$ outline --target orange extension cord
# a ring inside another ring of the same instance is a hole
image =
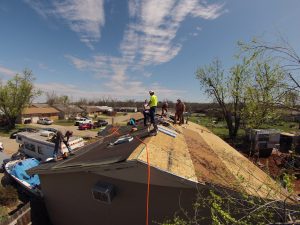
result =
[[[151,175],[150,170],[151,169],[149,159],[148,145],[142,140],[136,136],[135,137],[135,138],[145,145],[146,150],[147,166],[147,187],[146,204],[146,225],[150,224],[149,223],[149,204],[150,186],[150,179]],[[104,137],[108,137],[111,136],[115,134],[119,134],[118,129],[119,131],[119,127],[113,127],[109,132],[110,134]]]
[[[138,140],[145,145],[146,149],[147,163],[147,169],[148,167],[147,176],[147,187],[146,204],[146,225],[148,225],[149,221],[149,203],[150,187],[150,174],[151,176],[150,170],[151,166],[150,168],[149,157],[148,148],[147,144],[136,136],[137,141]]]

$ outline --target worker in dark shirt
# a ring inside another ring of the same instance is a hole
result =
[[[61,144],[64,140],[62,132],[58,130],[59,131],[56,131],[54,138],[53,136],[55,146],[54,149],[53,158],[56,159],[57,159],[58,150],[61,149]]]
[[[162,111],[161,115],[162,117],[167,115],[168,109],[168,103],[166,102],[164,102],[162,106]]]
[[[65,135],[65,136],[63,135],[61,131],[58,130],[55,135],[54,138],[55,147],[54,148],[53,158],[57,160],[58,150],[61,149],[61,143],[63,142],[66,146],[68,150],[70,155],[73,155],[72,150],[68,142],[70,137],[72,136],[72,132],[71,131],[67,131]],[[66,136],[67,140],[64,140],[64,136],[65,138]]]
[[[184,124],[184,119],[183,114],[185,110],[185,104],[179,99],[178,99],[176,104],[175,107],[175,111],[176,109],[174,123],[175,125],[179,119],[179,125]]]
[[[63,139],[63,142],[66,146],[70,155],[71,155],[75,154],[73,153],[71,148],[69,144],[69,140],[70,138],[73,134],[73,132],[68,130],[68,132],[67,130],[64,137],[67,138],[65,139],[67,140]]]

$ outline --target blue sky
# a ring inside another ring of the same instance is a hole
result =
[[[231,0],[215,1],[193,0],[45,0],[2,0],[0,4],[0,78],[5,81],[25,68],[31,68],[36,78],[36,87],[46,92],[55,91],[58,95],[67,94],[75,100],[81,98],[96,99],[100,97],[112,97],[120,99],[132,99],[142,100],[148,98],[148,90],[155,90],[160,100],[167,99],[174,100],[180,97],[186,101],[203,102],[209,101],[200,88],[199,82],[195,78],[195,72],[197,68],[211,62],[213,58],[219,57],[222,61],[225,68],[231,67],[236,61],[233,56],[237,51],[236,41],[249,41],[254,37],[261,37],[267,41],[274,41],[280,32],[299,53],[300,27],[300,0]],[[40,97],[40,102],[45,98]]]

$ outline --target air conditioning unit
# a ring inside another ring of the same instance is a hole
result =
[[[115,189],[114,185],[106,183],[100,182],[96,183],[92,189],[92,193],[94,198],[95,199],[99,201],[104,203],[111,204],[113,197],[114,199],[115,193]]]

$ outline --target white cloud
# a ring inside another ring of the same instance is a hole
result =
[[[13,70],[7,68],[0,65],[0,74],[11,77],[17,74],[17,72]]]
[[[125,33],[124,39],[121,45],[121,50],[124,56],[129,58],[129,61],[135,59],[137,63],[144,66],[151,65],[155,65],[167,62],[173,59],[180,51],[182,47],[180,43],[174,42],[177,33],[182,23],[188,16],[211,20],[217,18],[224,12],[223,8],[224,4],[207,4],[206,2],[197,0],[163,0],[143,0],[139,1],[135,0],[129,0],[129,14],[132,19]]]
[[[45,18],[48,16],[55,16],[63,20],[74,32],[78,33],[80,40],[88,46],[88,47],[93,48],[93,44],[99,40],[101,36],[101,29],[105,23],[104,0],[54,0],[50,3],[43,2],[43,3],[37,0],[23,0],[28,4],[39,14]]]
[[[168,62],[178,55],[182,47],[182,43],[176,41],[177,33],[183,22],[187,17],[196,17],[208,20],[212,20],[217,18],[224,12],[223,8],[223,4],[207,4],[205,1],[193,0],[129,0],[128,6],[129,14],[129,23],[126,28],[123,39],[120,45],[121,57],[116,57],[98,54],[88,59],[82,59],[72,56],[66,56],[73,64],[78,69],[93,72],[97,78],[105,77],[110,79],[104,86],[115,94],[132,95],[145,93],[145,90],[156,88],[160,92],[165,94],[178,93],[182,93],[182,91],[167,89],[158,85],[146,85],[129,75],[134,72],[140,72],[142,79],[151,75],[145,72],[145,67],[153,65],[157,65]],[[197,27],[195,32],[191,34],[197,36],[202,27]]]

